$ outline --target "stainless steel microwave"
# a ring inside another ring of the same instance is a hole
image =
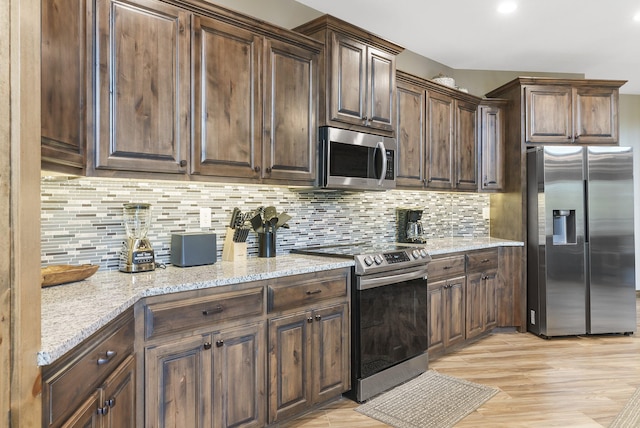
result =
[[[330,189],[373,190],[387,190],[396,188],[397,154],[397,145],[395,139],[371,134],[329,127],[320,127],[320,152],[319,183],[320,187]]]

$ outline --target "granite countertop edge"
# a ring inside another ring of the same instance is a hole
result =
[[[38,366],[48,366],[131,307],[142,298],[184,291],[195,290],[335,269],[354,266],[353,260],[295,254],[283,254],[273,258],[251,258],[241,262],[219,261],[212,265],[181,268],[172,266],[150,272],[131,274],[114,271],[100,271],[86,280],[42,289],[42,336],[41,349],[37,355]],[[524,246],[523,242],[489,238],[439,238],[428,240],[426,246],[431,255],[437,255],[503,246]]]

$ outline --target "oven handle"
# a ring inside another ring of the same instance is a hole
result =
[[[427,268],[421,268],[418,270],[405,273],[394,274],[378,277],[359,276],[357,281],[356,288],[358,290],[365,290],[377,287],[394,284],[406,281],[418,279],[427,279]]]

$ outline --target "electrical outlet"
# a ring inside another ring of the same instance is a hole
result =
[[[482,210],[482,218],[486,220],[489,219],[490,219],[490,208],[488,207],[484,207]]]
[[[200,227],[203,228],[211,228],[211,218],[212,212],[211,208],[205,207],[201,207],[200,210]]]

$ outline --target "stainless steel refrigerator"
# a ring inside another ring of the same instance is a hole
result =
[[[546,337],[569,335],[617,333],[630,333],[636,331],[633,164],[632,148],[623,147],[544,146],[529,150],[527,154],[528,280],[527,287],[528,331]]]

